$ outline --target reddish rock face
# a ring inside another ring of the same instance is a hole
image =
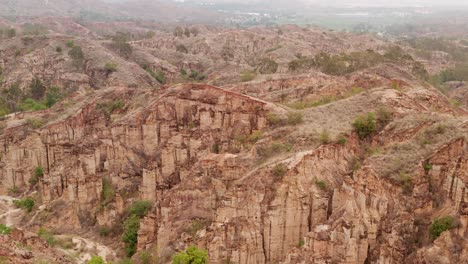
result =
[[[345,144],[327,144],[316,149],[289,155],[286,159],[256,167],[252,162],[258,154],[242,150],[235,138],[268,129],[267,113],[282,111],[268,103],[211,86],[187,84],[174,86],[152,93],[123,89],[116,89],[96,94],[93,100],[65,119],[49,123],[38,130],[21,135],[13,132],[21,127],[8,127],[1,139],[3,163],[1,175],[4,190],[16,186],[25,189],[35,167],[42,166],[45,172],[39,183],[42,203],[47,204],[60,200],[69,205],[44,221],[61,231],[76,232],[98,226],[111,226],[118,223],[127,206],[135,199],[152,201],[153,210],[141,220],[138,236],[138,250],[157,248],[162,252],[172,252],[193,243],[208,250],[211,263],[221,263],[227,259],[239,263],[328,263],[405,262],[409,260],[423,263],[436,250],[427,237],[428,219],[419,220],[423,215],[455,214],[460,224],[458,230],[440,237],[435,241],[447,240],[446,247],[435,252],[443,259],[459,260],[465,250],[454,255],[449,246],[466,232],[466,218],[467,144],[464,138],[447,139],[415,161],[412,171],[412,192],[406,194],[391,177],[383,176],[378,157],[363,157],[361,168],[353,168],[364,144],[352,134]],[[398,129],[387,125],[373,143],[383,148],[391,147],[395,140],[411,142],[427,126],[415,124]],[[118,192],[110,205],[100,209],[102,178],[108,179]],[[125,103],[119,110],[106,112],[105,104],[119,98]],[[274,168],[279,162],[287,168],[281,177],[275,176]],[[464,132],[467,126],[458,124],[453,128]],[[422,164],[432,164],[431,170],[424,170]],[[423,234],[418,242],[412,242],[419,234]],[[145,98],[144,105],[135,98]],[[401,108],[400,102],[393,107]]]
[[[66,44],[70,37],[52,34],[27,40],[15,38],[0,42],[0,64],[4,70],[0,87],[4,91],[19,80],[18,89],[29,93],[31,80],[39,78],[48,86],[61,86],[66,92],[61,101],[49,109],[14,113],[0,118],[0,196],[0,220],[16,227],[8,236],[0,235],[0,255],[13,263],[31,263],[42,258],[60,263],[76,263],[61,250],[48,244],[32,232],[44,227],[64,235],[76,234],[106,245],[120,254],[110,254],[113,261],[124,256],[123,226],[135,201],[148,201],[152,208],[141,217],[134,260],[138,263],[143,252],[159,256],[160,263],[169,263],[173,254],[193,245],[208,251],[209,263],[364,263],[462,263],[467,258],[468,194],[468,114],[462,107],[466,102],[463,83],[450,83],[449,95],[460,100],[455,103],[415,75],[416,59],[406,57],[403,61],[385,61],[345,75],[330,75],[318,66],[293,72],[288,66],[293,59],[310,58],[323,51],[333,54],[358,52],[385,53],[389,43],[369,36],[284,26],[285,36],[270,28],[257,28],[242,30],[201,27],[201,35],[177,38],[169,31],[158,31],[155,36],[129,42],[133,55],[125,58],[112,49],[111,40],[103,40],[93,27],[112,34],[119,29],[133,29],[135,34],[147,34],[147,27],[136,22],[78,24],[67,18],[38,18],[37,23],[49,25],[54,32],[73,32],[83,38],[72,38],[86,54],[82,68],[73,68]],[[429,232],[434,220],[450,216],[453,221],[437,238]],[[15,207],[12,196],[33,198],[36,203],[30,213]],[[278,63],[276,73],[260,74],[257,63],[266,57]],[[446,56],[436,57],[430,62],[432,72],[446,63]],[[367,137],[359,133],[359,116],[369,123]],[[245,69],[254,76],[253,81],[239,82]],[[178,84],[193,81],[220,84],[221,88],[205,84]],[[106,62],[116,62],[114,69],[105,69]],[[183,45],[188,52],[176,51]]]

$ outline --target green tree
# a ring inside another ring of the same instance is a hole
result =
[[[45,94],[46,88],[45,86],[39,78],[34,78],[31,83],[30,86],[30,90],[32,98],[36,100],[41,100]]]
[[[184,33],[184,31],[182,27],[178,26],[177,26],[174,31],[174,36],[178,37],[182,37]]]
[[[69,51],[68,55],[72,58],[73,62],[73,65],[78,69],[79,69],[83,66],[84,60],[84,54],[81,47],[79,46],[73,46],[73,48]]]
[[[127,42],[131,39],[130,38],[129,34],[126,34],[121,32],[117,32],[115,36],[112,39],[112,45],[111,43],[112,48],[116,50],[119,54],[126,58],[127,58],[131,55],[132,51],[132,46]]]
[[[17,109],[20,102],[24,96],[23,92],[20,88],[18,83],[13,83],[9,88],[2,91],[3,97],[10,112],[15,112],[19,109]]]
[[[46,97],[44,101],[45,105],[49,108],[51,107],[55,104],[62,99],[63,95],[59,88],[55,86],[53,86],[49,88],[46,94]]]
[[[184,251],[178,253],[173,256],[172,261],[173,264],[204,264],[208,263],[208,255],[206,251],[207,250],[201,250],[199,249],[195,246],[191,246]]]
[[[11,28],[7,30],[7,36],[8,38],[12,38],[16,36],[16,30],[13,28]]]
[[[140,224],[140,218],[136,215],[132,214],[124,223],[124,232],[122,236],[122,241],[126,243],[127,244],[126,251],[128,257],[130,257],[135,254],[138,236],[138,232]]]

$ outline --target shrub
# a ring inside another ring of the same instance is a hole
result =
[[[302,113],[298,112],[289,112],[287,115],[287,123],[290,125],[297,125],[303,123],[303,117]]]
[[[73,48],[69,51],[69,55],[72,59],[72,64],[78,69],[82,67],[84,62],[84,54],[80,46],[73,46]]]
[[[45,93],[46,89],[41,80],[35,77],[30,85],[30,89],[31,95],[33,99],[38,100],[42,99]]]
[[[331,142],[330,134],[328,130],[324,129],[320,134],[319,139],[322,144],[327,144]]]
[[[316,179],[315,181],[315,185],[322,190],[326,190],[327,189],[327,185],[325,181]]]
[[[262,74],[271,74],[276,73],[276,72],[278,68],[278,63],[272,59],[266,58],[264,59],[263,59],[257,67],[257,70]]]
[[[189,235],[193,237],[196,236],[197,232],[205,228],[210,225],[211,221],[207,219],[194,219],[196,220],[192,220],[190,227],[185,230]]]
[[[152,203],[150,201],[140,200],[139,201],[135,201],[130,208],[129,211],[131,215],[135,215],[141,218],[145,216],[152,207]]]
[[[98,107],[103,111],[106,118],[110,118],[111,114],[115,111],[121,109],[125,106],[125,103],[120,99],[116,100],[113,100],[98,104]]]
[[[405,194],[410,194],[413,190],[413,179],[411,175],[404,173],[400,173],[399,176],[399,181],[402,185],[403,190]]]
[[[430,234],[432,237],[434,239],[440,236],[443,232],[448,230],[452,228],[452,226],[454,223],[454,218],[450,216],[446,216],[435,220],[430,226],[429,229]]]
[[[298,244],[298,247],[303,247],[305,245],[305,241],[302,239],[301,239]]]
[[[105,178],[103,178],[102,181],[101,200],[101,204],[105,206],[113,200],[115,196],[115,190],[113,186],[112,185],[111,181]]]
[[[56,46],[56,49],[55,49],[57,53],[61,53],[63,51],[61,46]]]
[[[53,86],[49,88],[46,94],[46,97],[44,101],[45,105],[49,108],[56,104],[56,103],[62,99],[64,95],[63,94],[58,87],[54,86]]]
[[[12,38],[16,36],[16,30],[13,28],[11,28],[7,30],[7,34],[6,34],[8,38]]]
[[[107,62],[104,67],[105,71],[109,74],[117,71],[117,69],[118,65],[115,63]]]
[[[20,110],[25,111],[38,111],[47,109],[47,106],[42,103],[38,102],[35,100],[31,98],[28,98],[24,100],[19,107]]]
[[[86,263],[89,264],[106,264],[106,263],[103,259],[102,257],[98,256],[94,256]]]
[[[44,174],[44,168],[43,170],[42,166],[37,166],[34,171],[34,176],[38,177],[38,178],[43,176]]]
[[[119,264],[132,264],[134,263],[130,260],[132,259],[126,258],[121,260],[120,260],[116,263]]]
[[[206,77],[203,73],[201,73],[197,72],[199,71],[192,70],[188,77],[193,80],[196,81],[201,81],[207,78]]]
[[[182,37],[184,33],[184,31],[182,27],[178,26],[174,29],[173,35],[174,33],[174,36],[178,37]]]
[[[309,69],[315,66],[315,61],[311,58],[304,57],[300,56],[298,59],[292,60],[292,61],[288,63],[288,69],[291,71],[299,71]]]
[[[149,264],[158,263],[157,261],[157,257],[153,256],[154,255],[147,251],[143,251],[138,254],[138,255],[140,262],[138,263],[145,264]]]
[[[340,135],[337,140],[337,143],[341,145],[345,145],[347,141],[347,139],[342,135]]]
[[[425,171],[429,171],[432,170],[433,166],[434,165],[426,163],[422,165],[424,166],[423,167]]]
[[[284,164],[280,163],[278,164],[277,164],[272,168],[272,172],[274,176],[279,178],[283,177],[286,173],[287,172],[287,168]]]
[[[185,45],[181,44],[177,44],[176,47],[176,51],[179,52],[183,53],[187,53],[189,52],[187,47]]]
[[[275,126],[284,125],[285,122],[284,121],[281,117],[273,113],[269,113],[267,116],[267,120],[268,122],[271,126]]]
[[[376,122],[375,117],[373,113],[368,113],[367,115],[363,115],[358,117],[353,123],[356,132],[357,132],[360,139],[364,139],[373,134],[376,130]]]
[[[67,47],[72,48],[74,45],[74,41],[72,40],[67,40],[66,45]]]
[[[16,186],[14,186],[8,189],[8,194],[11,195],[15,195],[19,194],[20,191],[18,187]]]
[[[241,73],[241,81],[244,82],[248,82],[253,80],[254,78],[255,80],[256,74],[254,72],[250,71],[245,71]]]
[[[174,255],[172,259],[172,264],[204,264],[208,263],[208,255],[206,251],[207,250],[201,250],[194,246],[191,246],[185,250]]]
[[[103,226],[99,227],[99,235],[102,236],[108,236],[110,233],[110,228],[107,226]]]
[[[166,79],[165,75],[163,71],[159,70],[155,73],[153,70],[148,67],[146,67],[146,71],[156,80],[161,84],[165,84],[166,80]]]
[[[44,124],[43,120],[40,118],[28,118],[26,121],[32,128],[37,129],[43,126]]]
[[[17,200],[14,201],[14,205],[19,208],[26,210],[27,212],[31,212],[35,204],[34,200],[32,198],[28,197],[23,199]]]
[[[45,229],[46,228],[40,228],[38,232],[38,236],[42,239],[46,241],[49,245],[53,246],[57,244],[57,241],[54,234],[50,231]]]
[[[4,224],[0,224],[0,235],[9,235],[11,233],[12,229],[12,228],[9,227]]]
[[[220,146],[218,142],[214,142],[211,148],[211,149],[213,153],[219,154],[220,150]]]
[[[376,117],[379,127],[382,128],[386,126],[387,124],[391,122],[392,118],[392,114],[390,110],[388,108],[384,107],[379,107],[376,112]]]
[[[39,182],[39,178],[37,176],[33,175],[33,177],[32,175],[28,181],[32,187],[33,186],[35,185]]]
[[[272,145],[261,147],[260,146],[257,150],[258,155],[263,159],[266,159],[276,154],[282,153],[283,152],[287,152],[291,150],[292,148],[292,146],[288,144],[284,144],[280,142],[276,141],[271,144]]]
[[[111,47],[115,50],[122,56],[126,58],[127,58],[131,55],[133,51],[131,45],[128,43],[129,37],[130,39],[129,35],[124,33],[119,32],[113,37],[112,38],[112,42]]]
[[[320,106],[323,105],[328,104],[337,100],[337,97],[333,96],[325,95],[327,96],[322,96],[322,97],[316,100],[307,102],[305,101],[300,101],[288,104],[289,107],[296,109],[303,109],[307,108]]]

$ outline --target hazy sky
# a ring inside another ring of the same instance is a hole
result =
[[[348,6],[353,5],[363,5],[370,6],[368,5],[391,6],[398,5],[400,6],[407,5],[405,6],[423,5],[468,5],[468,0],[296,0],[294,1],[302,2],[310,4],[329,5],[344,5]],[[190,1],[201,2],[205,3],[207,2],[228,3],[249,3],[262,2],[266,3],[271,2],[291,2],[287,0],[187,0]]]

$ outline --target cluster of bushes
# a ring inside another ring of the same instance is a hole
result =
[[[182,78],[183,79],[185,80],[196,81],[196,82],[205,80],[206,79],[206,75],[203,73],[195,70],[191,70],[190,73],[187,73],[187,71],[183,69],[181,69],[180,74]]]
[[[45,241],[50,245],[52,246],[56,245],[58,241],[57,240],[53,232],[41,227],[38,232],[38,236]]]
[[[234,138],[234,140],[238,142],[242,145],[249,144],[253,144],[255,143],[262,138],[263,134],[263,132],[259,131],[254,131],[253,133],[249,135],[245,135],[241,134],[242,135],[236,135]]]
[[[241,81],[244,82],[248,82],[254,80],[256,76],[255,72],[251,71],[243,71],[241,74]]]
[[[432,238],[434,239],[438,237],[445,231],[449,230],[454,226],[455,222],[456,222],[454,218],[450,216],[446,216],[435,220],[430,226],[429,228],[429,232]]]
[[[29,90],[25,92],[20,88],[19,83],[16,83],[1,92],[2,96],[0,98],[0,116],[19,111],[32,111],[43,110],[51,107],[65,96],[64,94],[59,88],[54,86],[47,88],[38,78],[34,78],[29,87]]]
[[[159,70],[156,72],[153,71],[150,67],[151,66],[146,65],[142,65],[142,68],[148,72],[153,78],[161,84],[165,84],[166,82],[166,77],[163,71]]]
[[[12,38],[16,36],[16,29],[12,28],[0,28],[0,39],[7,38]]]
[[[122,99],[118,99],[116,100],[111,100],[97,104],[97,107],[102,110],[104,114],[107,119],[110,119],[111,114],[115,111],[123,108],[125,105],[124,101],[120,100]]]
[[[437,87],[447,82],[454,81],[468,81],[468,62],[464,62],[466,63],[459,63],[454,66],[454,67],[446,69],[435,75],[430,77],[429,82]]]
[[[360,87],[354,87],[349,90],[349,91],[342,95],[337,96],[333,95],[325,95],[321,97],[318,99],[311,101],[300,101],[287,104],[287,106],[288,106],[295,109],[302,109],[320,106],[323,105],[328,104],[335,101],[348,98],[353,96],[362,92],[364,92],[364,89]]]
[[[327,190],[327,183],[323,180],[314,179],[316,180],[314,182],[316,186],[320,189],[324,191]]]
[[[313,58],[306,57],[301,55],[297,56],[297,59],[292,60],[288,65],[289,71],[297,71],[306,70],[314,67],[319,69],[323,72],[332,75],[343,75],[351,73],[355,71],[371,67],[384,62],[390,62],[413,61],[413,58],[398,46],[394,46],[387,49],[383,55],[371,50],[352,52],[348,54],[340,54],[332,55],[322,52],[318,54]]]
[[[44,26],[39,24],[31,23],[24,23],[26,24],[22,25],[22,33],[25,35],[44,35],[48,33],[48,29]]]
[[[284,118],[272,113],[268,114],[267,119],[268,123],[272,126],[296,125],[303,123],[303,117],[302,113],[298,112],[289,112],[286,117],[287,118]]]
[[[282,153],[291,151],[293,146],[289,144],[287,144],[277,141],[275,141],[269,145],[263,146],[257,148],[257,153],[260,158],[260,161],[263,161],[275,155]]]
[[[71,49],[68,53],[68,54],[72,59],[72,65],[78,70],[83,68],[84,62],[84,54],[81,47],[80,46],[76,46],[72,43],[74,42],[67,42],[67,46],[70,45],[72,45]]]
[[[152,206],[151,202],[147,201],[135,201],[129,209],[128,213],[129,215],[124,222],[124,231],[122,237],[122,241],[127,244],[125,249],[128,257],[130,257],[135,254],[136,250],[138,236],[138,232],[140,225],[140,219],[144,217],[148,213]]]
[[[179,37],[184,37],[182,36],[190,37],[191,35],[196,37],[199,33],[199,29],[195,27],[189,28],[188,27],[182,28],[181,26],[177,26],[174,30],[173,32],[174,36]]]
[[[268,58],[263,58],[257,66],[257,71],[262,74],[271,74],[276,73],[277,70],[279,65],[278,64],[277,62],[272,59]]]
[[[382,128],[391,121],[392,115],[390,111],[382,107],[377,110],[375,114],[371,112],[364,115],[358,116],[352,124],[360,139],[364,139],[374,134],[377,130]]]
[[[107,62],[104,67],[104,68],[108,75],[109,74],[117,71],[117,69],[118,65],[116,63],[108,62]]]
[[[298,71],[310,69],[316,66],[315,62],[316,61],[312,58],[305,57],[301,55],[296,59],[291,61],[288,65],[288,69],[293,72]]]
[[[117,32],[112,38],[111,48],[118,52],[121,56],[125,58],[129,58],[133,51],[131,45],[127,42],[130,41],[131,37],[128,33]]]
[[[13,202],[16,207],[26,210],[27,212],[31,212],[35,204],[35,202],[32,198],[28,197],[26,198],[21,199],[17,200],[13,200],[15,201]]]
[[[211,224],[211,221],[207,219],[194,219],[193,221],[192,219],[191,225],[187,228],[185,230],[190,236],[195,237],[198,231],[202,230],[203,229]]]
[[[40,166],[39,166],[37,167],[36,167],[33,174],[29,180],[29,182],[32,186],[36,185],[39,181],[39,179],[43,177],[44,173],[44,169]]]
[[[286,174],[288,170],[286,166],[282,163],[278,163],[280,164],[276,164],[272,169],[272,173],[275,177],[280,178],[281,178]]]
[[[458,61],[468,61],[468,55],[467,48],[458,46],[450,41],[440,38],[414,38],[406,40],[406,41],[410,46],[417,50],[432,51],[441,51],[446,53],[450,55],[451,59]]]
[[[176,47],[176,51],[178,52],[185,53],[185,54],[189,52],[188,48],[183,44],[177,44]]]

